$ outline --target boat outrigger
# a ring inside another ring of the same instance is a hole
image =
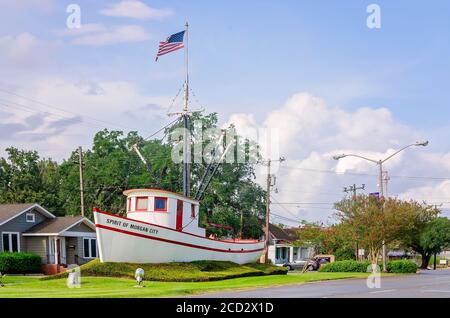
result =
[[[160,189],[130,189],[123,192],[127,198],[126,217],[111,214],[96,208],[93,212],[95,220],[99,251],[100,262],[158,263],[171,262],[187,262],[199,260],[215,260],[230,261],[241,264],[257,261],[265,249],[265,241],[236,239],[224,240],[207,237],[205,229],[199,226],[199,206],[202,195],[209,183],[211,177],[206,181],[206,174],[210,171],[217,171],[208,166],[202,180],[207,182],[201,184],[194,198],[190,198],[190,171],[189,160],[190,150],[188,146],[191,142],[186,134],[184,140],[183,185],[183,195]],[[184,107],[181,116],[186,130],[188,126],[189,118],[192,113],[188,110],[189,86],[189,78],[186,72]],[[147,165],[146,161],[135,145],[133,148],[143,162]],[[185,46],[187,58],[187,42]],[[185,33],[187,38],[187,23]]]

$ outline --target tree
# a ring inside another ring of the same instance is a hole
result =
[[[407,250],[409,249],[421,254],[422,258],[421,268],[427,268],[431,254],[424,247],[421,241],[421,237],[428,225],[439,215],[440,211],[434,206],[423,203],[419,203],[414,201],[395,201],[396,205],[392,204],[389,207],[390,211],[388,224],[390,224],[391,230],[394,234],[393,241],[398,242],[399,247]]]
[[[352,232],[348,230],[347,225],[342,223],[340,224],[336,224],[326,227],[320,223],[306,223],[304,226],[296,231],[298,239],[296,243],[299,245],[312,247],[316,254],[330,254],[335,255],[336,259],[339,260],[355,259],[355,247],[354,245],[355,241],[352,236]]]
[[[48,208],[50,212],[57,214],[63,214],[61,201],[58,197],[58,189],[60,184],[60,180],[58,174],[58,164],[49,159],[40,159],[37,151],[24,151],[11,147],[6,149],[8,155],[7,158],[0,158],[0,203],[37,203]]]
[[[337,211],[336,217],[340,222],[346,226],[350,236],[355,238],[359,242],[360,246],[364,247],[368,253],[368,258],[373,264],[377,263],[378,257],[384,241],[388,235],[386,223],[386,215],[384,209],[384,203],[383,201],[371,196],[360,195],[350,199],[344,199],[334,205]]]
[[[155,187],[177,192],[182,192],[182,165],[174,162],[171,157],[173,147],[179,142],[171,139],[165,140],[146,140],[133,131],[125,135],[122,131],[111,131],[104,129],[95,135],[92,148],[85,151],[83,158],[86,216],[92,218],[92,208],[96,207],[113,213],[124,214],[125,208],[125,198],[121,193],[128,188]],[[8,148],[8,158],[0,158],[0,203],[37,202],[57,214],[80,215],[79,167],[78,152],[74,150],[60,165],[48,159],[41,159],[36,151],[20,151],[14,148]],[[265,191],[255,183],[254,164],[256,160],[239,163],[224,163],[219,166],[216,173],[203,197],[200,207],[200,217],[203,225],[208,222],[222,220],[224,224],[233,227],[232,235],[242,234],[243,237],[258,238],[262,235],[262,220],[265,215]],[[199,187],[201,178],[207,167],[207,162],[202,158],[201,162],[193,162],[191,171],[193,196]],[[201,123],[202,130],[215,129],[220,131],[217,126],[217,115],[213,113],[205,116],[196,113],[190,122],[192,127],[194,120]],[[202,144],[201,150],[209,143],[217,141],[220,134],[208,133],[203,140],[193,138],[192,147]],[[141,152],[150,165],[145,166],[131,149],[134,144],[138,144]],[[168,135],[182,124],[178,123],[164,131]],[[247,142],[235,134],[237,142],[241,144]],[[217,233],[225,236],[231,233]]]
[[[427,224],[424,229],[420,236],[420,246],[423,251],[422,258],[422,268],[426,268],[424,264],[425,263],[428,265],[429,260],[433,254],[437,254],[441,252],[446,248],[450,247],[450,220],[445,217],[440,217],[434,219]]]
[[[432,206],[412,201],[404,201],[392,198],[386,200],[368,196],[359,196],[352,200],[346,199],[336,204],[338,210],[337,217],[344,224],[348,225],[347,229],[352,233],[352,237],[359,242],[360,246],[364,247],[368,252],[369,259],[374,263],[377,263],[378,256],[384,241],[387,245],[399,242],[402,247],[414,250],[422,255],[422,266],[428,263],[429,258],[428,253],[421,244],[421,235],[428,223],[434,219],[439,213],[439,210]]]

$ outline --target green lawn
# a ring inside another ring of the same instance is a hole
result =
[[[147,297],[167,297],[188,295],[235,289],[245,289],[290,284],[296,284],[324,280],[351,278],[364,278],[369,275],[366,273],[325,273],[312,272],[303,274],[297,273],[286,275],[276,275],[238,278],[219,281],[203,282],[152,282],[146,281],[143,288],[135,288],[135,281],[127,278],[82,277],[82,281],[81,288],[75,288],[71,289],[67,288],[65,279],[45,280],[41,280],[37,277],[23,276],[7,276],[2,279],[6,287],[0,287],[0,298],[29,297],[61,298],[68,297]]]

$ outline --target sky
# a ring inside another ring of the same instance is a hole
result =
[[[97,1],[33,0],[0,0],[0,156],[8,146],[39,151],[41,156],[62,160],[80,145],[89,149],[94,133],[102,128],[138,131],[146,137],[172,120],[166,112],[181,109],[181,101],[172,102],[183,83],[185,74],[184,55],[181,50],[155,60],[158,43],[169,35],[182,30],[189,20],[189,67],[192,92],[191,107],[218,113],[221,124],[234,123],[239,130],[258,129],[278,130],[279,135],[278,150],[287,160],[276,169],[277,183],[273,194],[273,221],[297,225],[299,220],[332,222],[333,203],[343,197],[343,186],[366,184],[363,194],[377,190],[377,166],[353,157],[334,162],[331,156],[341,153],[354,153],[380,160],[405,145],[421,140],[430,140],[429,146],[411,148],[387,162],[385,168],[389,174],[388,195],[406,199],[422,200],[441,206],[446,216],[450,210],[450,119],[450,26],[448,1],[299,1],[238,0],[216,1],[101,0]],[[66,12],[70,4],[79,5],[81,15],[81,28],[69,29],[66,22],[71,13]],[[381,28],[369,28],[367,6],[377,4],[380,10]],[[264,174],[259,170],[257,180],[264,186]]]

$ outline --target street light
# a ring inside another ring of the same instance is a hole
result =
[[[405,146],[384,159],[377,160],[365,157],[360,155],[354,154],[342,154],[333,156],[333,160],[338,160],[342,159],[346,157],[355,157],[369,161],[374,163],[379,166],[379,191],[380,197],[384,196],[383,183],[383,164],[390,159],[406,149],[415,146],[421,146],[426,147],[429,143],[429,141],[421,141],[423,142],[418,142],[411,144]],[[386,271],[386,247],[383,241],[383,271]]]

